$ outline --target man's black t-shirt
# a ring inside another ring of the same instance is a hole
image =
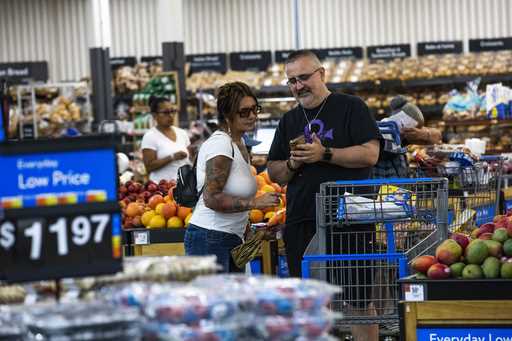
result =
[[[327,99],[323,108],[315,119],[321,105],[310,110],[305,109],[305,115],[300,105],[283,115],[276,132],[268,156],[268,160],[287,160],[290,156],[289,141],[303,134],[307,136],[309,132],[315,132],[325,146],[333,148],[343,148],[366,143],[374,139],[380,139],[380,134],[377,125],[366,104],[358,97],[333,92]],[[307,220],[315,220],[315,194],[319,192],[320,184],[328,181],[347,180],[356,180],[369,179],[371,168],[346,168],[323,162],[318,162],[311,164],[306,164],[299,170],[288,184],[287,191],[287,225]],[[312,129],[308,129],[308,120]]]

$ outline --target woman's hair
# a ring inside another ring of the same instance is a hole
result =
[[[253,98],[257,102],[256,96],[250,87],[246,84],[242,82],[233,82],[225,84],[218,89],[217,96],[217,106],[218,118],[219,124],[225,124],[227,119],[233,119],[235,115],[238,111],[240,103],[244,97],[249,96]]]
[[[161,104],[166,102],[170,102],[170,99],[165,97],[151,96],[149,99],[149,104],[151,113],[156,114],[158,111]]]

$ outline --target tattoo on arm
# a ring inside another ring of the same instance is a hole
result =
[[[249,210],[253,204],[253,198],[243,198],[237,197],[224,193],[223,190],[229,176],[232,160],[224,156],[217,156],[207,161],[206,166],[206,184],[203,193],[203,198],[206,206],[213,210],[226,213],[239,212]]]

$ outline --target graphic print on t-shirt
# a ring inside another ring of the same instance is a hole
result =
[[[325,140],[330,139],[328,140],[333,140],[333,129],[330,129],[324,132],[325,126],[324,122],[320,119],[315,119],[306,125],[304,129],[304,133],[305,139],[307,143],[312,143],[312,134],[315,133],[318,138],[323,142]],[[313,129],[317,127],[319,128],[315,129]]]

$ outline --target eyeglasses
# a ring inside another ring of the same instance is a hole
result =
[[[175,109],[171,109],[173,110],[165,110],[159,111],[156,113],[160,114],[167,115],[172,115],[177,113],[177,110]]]
[[[255,105],[255,106],[247,108],[243,108],[238,111],[239,116],[242,118],[248,118],[252,112],[257,115],[257,114],[261,113],[262,109],[262,107],[258,105]]]
[[[299,82],[302,84],[310,79],[310,77],[318,71],[322,69],[322,67],[320,67],[318,68],[312,72],[307,74],[302,74],[295,77],[290,78],[287,80],[287,84],[290,86],[294,86]]]

